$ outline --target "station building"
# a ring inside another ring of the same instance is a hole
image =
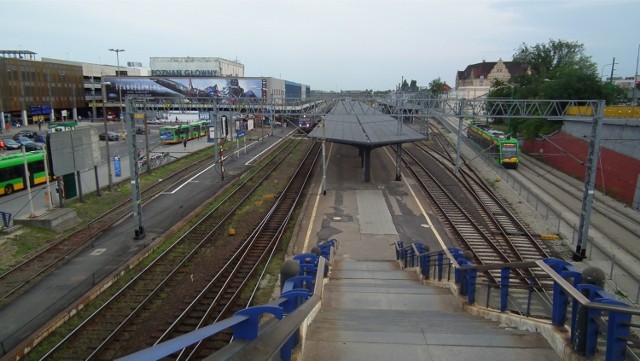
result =
[[[492,84],[497,80],[508,82],[511,77],[518,75],[531,73],[531,68],[528,64],[517,62],[506,62],[500,59],[496,62],[484,62],[469,65],[462,71],[456,72],[456,82],[455,87],[458,98],[472,99],[485,96],[489,93]]]
[[[150,69],[144,68],[141,63],[129,62],[119,66],[46,58],[38,59],[35,52],[24,50],[0,50],[0,110],[3,130],[6,124],[32,124],[40,120],[47,122],[54,120],[76,120],[102,118],[118,118],[119,110],[124,107],[123,100],[126,96],[210,96],[217,93],[220,97],[233,96],[251,96],[269,104],[284,102],[288,99],[306,99],[310,94],[310,87],[304,84],[270,77],[245,77],[244,64],[216,57],[150,57]]]

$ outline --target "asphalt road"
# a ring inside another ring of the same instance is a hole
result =
[[[29,217],[33,214],[37,216],[49,210],[50,205],[47,199],[48,194],[52,195],[51,202],[54,208],[61,203],[56,190],[56,185],[52,183],[48,185],[44,184],[32,187],[30,194],[27,190],[22,190],[9,195],[0,197],[0,211],[10,213],[13,218]],[[107,157],[106,141],[99,141],[96,137],[96,141],[100,143],[100,154],[101,164],[98,168],[98,184],[102,187],[108,183],[107,159],[111,159],[112,181],[117,182],[129,176],[127,154],[128,150],[126,140],[113,141],[109,142],[109,157]],[[150,125],[148,137],[149,153],[170,151],[174,146],[163,145],[160,143],[158,125]],[[96,169],[90,169],[80,172],[81,186],[84,195],[96,190]],[[12,138],[18,131],[27,129],[36,131],[40,134],[45,134],[47,127],[43,126],[40,131],[37,126],[32,125],[24,127],[6,129],[0,134],[0,138]],[[104,122],[81,122],[77,127],[96,127],[96,135],[104,131]],[[138,135],[136,139],[138,148],[142,150],[142,154],[146,154],[146,148],[147,140],[144,135]],[[115,175],[113,156],[120,156],[122,173],[119,177]],[[122,133],[122,125],[117,122],[110,122],[107,126],[107,130]],[[21,153],[21,150],[7,150],[5,154]]]

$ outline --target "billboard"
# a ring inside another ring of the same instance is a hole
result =
[[[266,79],[213,78],[178,78],[156,77],[107,77],[103,79],[106,90],[106,96],[109,101],[118,101],[121,95],[123,99],[128,96],[143,97],[192,97],[217,98],[222,103],[234,104],[234,99],[241,98],[248,98],[263,99],[266,95]]]
[[[97,165],[101,164],[100,153],[100,143],[96,141],[98,139],[97,130],[91,127],[85,128],[76,128],[72,130],[54,132],[49,135],[48,146],[50,159],[52,166],[52,174],[59,176],[89,169]]]

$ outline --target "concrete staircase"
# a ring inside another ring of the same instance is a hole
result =
[[[474,316],[463,311],[449,289],[425,286],[421,284],[415,273],[401,270],[396,261],[346,261],[338,260],[332,269],[329,282],[325,287],[321,310],[309,326],[300,361],[341,360],[488,360],[494,361],[507,360],[561,360],[542,336],[536,333],[502,327],[496,322]]]

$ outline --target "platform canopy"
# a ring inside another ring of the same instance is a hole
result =
[[[322,139],[331,142],[348,144],[359,147],[374,148],[390,145],[426,140],[426,136],[403,124],[403,120],[395,118],[372,107],[362,101],[340,100],[335,105],[324,117],[322,123],[309,134],[309,138]]]

